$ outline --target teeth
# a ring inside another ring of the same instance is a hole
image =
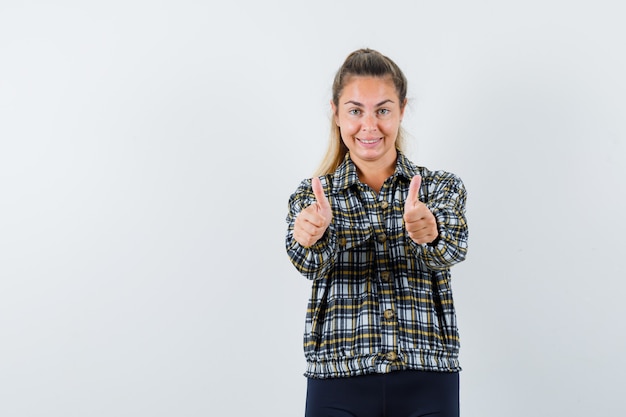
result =
[[[363,139],[359,140],[363,143],[368,144],[376,143],[378,140],[379,139],[371,140],[361,140]]]

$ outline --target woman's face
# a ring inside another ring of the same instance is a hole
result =
[[[342,139],[349,151],[351,158],[359,168],[368,165],[387,167],[394,163],[397,155],[395,145],[406,102],[401,104],[391,77],[368,77],[356,76],[351,78],[345,86],[339,98],[337,106],[331,101],[335,122],[340,129]]]

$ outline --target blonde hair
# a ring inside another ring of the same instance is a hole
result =
[[[345,86],[352,76],[390,77],[396,89],[401,105],[405,103],[407,92],[407,81],[401,70],[391,59],[372,49],[364,48],[350,53],[335,76],[332,88],[332,101],[337,109],[339,105],[339,98]],[[334,121],[333,114],[330,121],[330,131],[328,147],[324,156],[314,175],[319,176],[334,172],[343,161],[348,150],[341,138],[340,130]],[[404,151],[404,129],[400,128],[395,144],[398,151]]]

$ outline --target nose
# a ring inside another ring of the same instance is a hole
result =
[[[373,132],[377,130],[377,123],[376,118],[374,115],[370,114],[364,117],[362,123],[362,131],[367,132]]]

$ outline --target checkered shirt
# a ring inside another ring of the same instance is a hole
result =
[[[461,370],[458,359],[459,338],[451,288],[450,267],[464,260],[467,252],[468,230],[465,215],[466,190],[460,178],[445,171],[433,171],[414,165],[399,151],[395,173],[386,180],[378,194],[358,179],[356,168],[349,155],[334,173],[320,177],[333,211],[333,219],[324,236],[311,247],[305,248],[293,239],[294,221],[300,211],[315,202],[310,179],[303,180],[289,200],[288,225],[286,248],[290,260],[301,274],[313,282],[305,320],[304,348],[307,364],[305,376],[315,378],[341,377],[406,369],[454,372]],[[412,241],[405,230],[403,212],[411,178],[418,174],[423,176],[418,199],[427,205],[437,220],[439,236],[433,243],[423,246]]]

